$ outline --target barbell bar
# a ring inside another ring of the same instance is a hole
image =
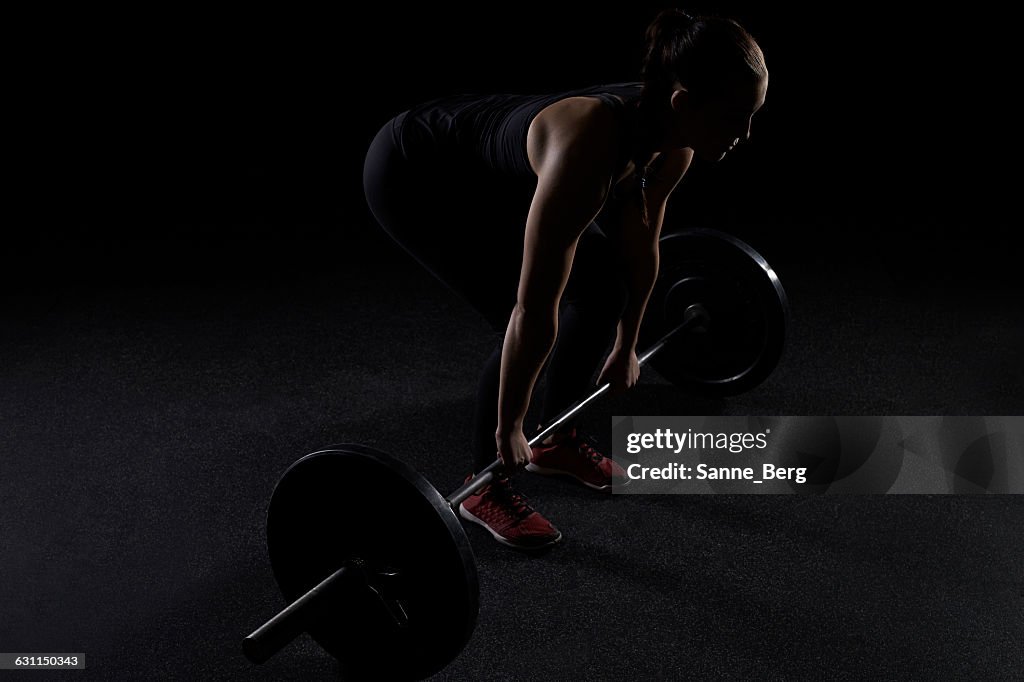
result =
[[[462,501],[488,484],[503,465],[498,459],[446,498],[406,463],[379,450],[358,444],[337,444],[302,457],[285,471],[272,494],[267,520],[267,541],[272,569],[288,606],[244,639],[243,651],[252,662],[263,662],[304,631],[340,662],[345,673],[354,678],[420,679],[440,671],[461,652],[475,628],[479,607],[479,586],[475,557],[455,510]],[[638,359],[681,387],[718,397],[754,388],[768,376],[781,357],[789,306],[778,277],[758,253],[739,239],[718,231],[697,229],[663,236],[659,243],[663,265],[640,336],[647,349]],[[607,383],[556,417],[529,441],[534,446],[607,391]],[[700,327],[702,334],[682,333]]]

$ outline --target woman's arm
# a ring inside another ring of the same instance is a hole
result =
[[[512,312],[503,347],[499,388],[497,441],[499,450],[506,465],[524,464],[528,455],[522,428],[535,382],[554,344],[558,327],[558,305],[570,273],[579,236],[600,211],[610,188],[614,159],[615,121],[605,107],[569,102],[562,108],[544,112],[533,123],[527,140],[530,160],[538,176],[538,183],[527,218],[523,259],[516,304]]]
[[[649,224],[644,225],[639,201],[625,201],[617,216],[620,226],[615,232],[618,250],[621,255],[628,292],[628,302],[618,325],[615,345],[598,380],[598,384],[611,381],[615,390],[629,388],[636,380],[639,373],[638,364],[634,361],[640,328],[649,298],[657,278],[659,267],[659,253],[658,244],[668,198],[687,170],[694,156],[689,148],[662,152],[657,173],[649,182],[645,191]]]

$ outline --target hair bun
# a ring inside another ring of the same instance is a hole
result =
[[[679,8],[667,8],[660,11],[648,27],[646,35],[648,50],[658,50],[664,44],[673,40],[676,35],[687,32],[692,28],[697,21],[696,17]]]
[[[714,15],[701,16],[692,14],[677,7],[662,9],[647,27],[645,34],[645,49],[641,72],[644,82],[644,88],[640,98],[647,102],[661,100],[662,105],[666,104],[677,83],[686,87],[691,94],[703,96],[715,92],[727,80],[738,77],[752,83],[767,76],[763,54],[751,36],[734,20]]]

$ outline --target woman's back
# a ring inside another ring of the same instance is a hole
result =
[[[534,177],[526,152],[527,132],[534,117],[547,106],[562,99],[577,96],[593,96],[619,112],[639,100],[642,82],[629,82],[598,85],[548,94],[466,94],[439,98],[417,105],[398,117],[395,140],[408,160],[429,157],[433,163],[441,156],[472,170],[492,171],[503,175]]]

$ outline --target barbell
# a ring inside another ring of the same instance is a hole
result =
[[[498,459],[446,498],[409,465],[379,450],[358,444],[336,444],[302,457],[287,469],[273,491],[267,515],[267,543],[272,571],[288,606],[245,638],[242,650],[251,661],[261,664],[304,631],[340,662],[343,672],[352,679],[421,679],[440,671],[460,654],[473,633],[479,608],[479,585],[475,559],[467,535],[455,512],[461,502],[489,483],[502,466]],[[709,229],[692,229],[663,236],[659,242],[661,268],[641,330],[641,365],[648,362],[665,378],[683,388],[719,397],[752,389],[769,376],[781,357],[789,312],[786,295],[775,272],[752,247],[732,235]],[[530,440],[534,446],[607,391],[607,383],[556,417]]]

